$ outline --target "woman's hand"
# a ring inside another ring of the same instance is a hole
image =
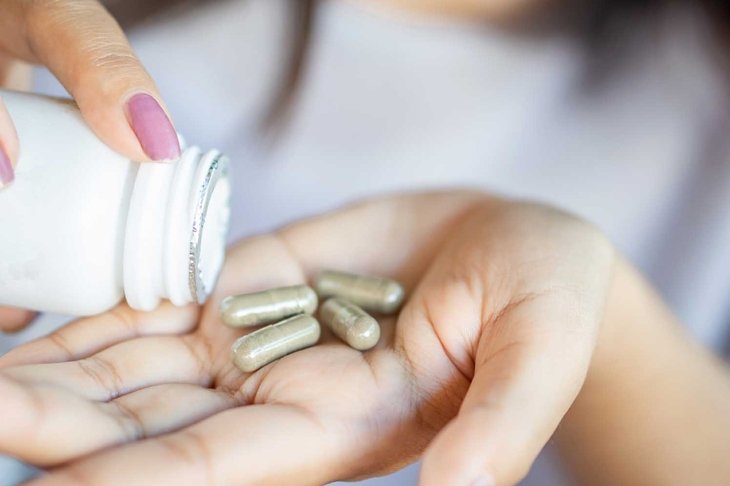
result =
[[[163,107],[160,96],[152,80],[132,51],[118,24],[96,0],[0,0],[0,86],[17,89],[28,88],[30,76],[22,72],[28,68],[24,63],[43,64],[56,76],[77,102],[86,121],[103,142],[135,161],[176,159],[180,152],[176,133]],[[14,179],[14,168],[19,156],[19,143],[10,117],[0,98],[0,187],[10,184]]]
[[[177,135],[163,107],[160,96],[152,80],[131,49],[124,34],[116,22],[96,0],[0,0],[0,87],[21,90],[31,88],[30,63],[44,65],[52,71],[77,102],[85,119],[101,140],[130,159],[141,161],[174,159],[180,152]],[[14,181],[20,150],[19,141],[10,116],[0,95],[0,190]],[[0,308],[0,331],[16,331],[31,321],[33,314],[24,310]]]
[[[232,249],[216,295],[202,311],[164,307],[155,313],[139,314],[122,307],[107,315],[78,321],[43,339],[14,350],[1,359],[0,450],[42,466],[58,465],[112,445],[127,444],[92,454],[57,469],[44,478],[70,484],[316,484],[383,473],[399,468],[425,452],[422,485],[512,484],[521,478],[555,429],[581,387],[593,353],[614,264],[613,248],[590,226],[566,214],[542,206],[498,200],[471,192],[401,196],[365,203],[332,215],[293,225],[276,234],[249,239]],[[286,357],[249,375],[231,365],[230,344],[243,333],[222,326],[216,313],[219,300],[227,295],[305,281],[324,267],[394,277],[406,284],[410,296],[397,319],[380,319],[383,335],[376,349],[363,353],[351,349],[324,331],[322,344]]]

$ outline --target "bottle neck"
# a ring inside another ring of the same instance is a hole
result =
[[[157,307],[162,299],[167,299],[176,305],[205,302],[214,288],[224,260],[227,231],[229,226],[231,189],[228,159],[216,151],[202,152],[196,146],[185,149],[178,161],[171,163],[145,163],[139,165],[131,196],[127,220],[123,256],[123,283],[126,300],[131,307],[140,310],[151,310]]]

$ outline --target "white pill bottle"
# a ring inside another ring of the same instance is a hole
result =
[[[20,153],[15,182],[0,192],[0,305],[75,315],[92,315],[110,309],[124,299],[135,309],[152,310],[165,298],[174,304],[203,303],[213,290],[223,263],[230,210],[231,189],[227,159],[216,151],[203,152],[195,146],[184,148],[180,160],[170,163],[135,163],[116,153],[98,140],[83,120],[75,104],[68,100],[4,91],[2,96],[16,127],[20,143]]]

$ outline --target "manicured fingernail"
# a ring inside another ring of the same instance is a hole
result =
[[[181,152],[177,134],[165,112],[155,98],[145,93],[140,93],[131,97],[127,103],[127,114],[130,125],[136,135],[145,154],[153,160],[160,161],[175,159],[179,157]]]
[[[10,184],[14,181],[15,177],[14,170],[10,160],[5,151],[0,146],[0,188],[4,187]]]
[[[472,482],[470,486],[495,486],[496,484],[494,480],[489,476],[481,476]]]

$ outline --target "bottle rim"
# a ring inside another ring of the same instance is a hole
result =
[[[128,210],[123,257],[123,286],[127,302],[133,309],[149,311],[157,307],[163,298],[179,306],[194,303],[202,306],[213,291],[223,265],[230,215],[231,189],[228,158],[215,150],[202,153],[198,147],[186,147],[178,161],[164,164],[145,163],[138,166]]]
[[[222,265],[222,259],[219,263],[208,267],[202,257],[202,251],[205,246],[206,226],[208,219],[210,205],[216,191],[223,190],[228,192],[225,197],[227,202],[230,191],[230,187],[227,181],[229,177],[230,163],[228,157],[216,151],[208,164],[204,163],[200,166],[205,172],[204,178],[195,185],[199,188],[199,196],[193,211],[193,217],[189,247],[188,282],[193,301],[201,306],[207,300],[216,284]],[[229,212],[228,207],[216,209],[214,216],[225,220],[224,224],[227,229],[229,214],[220,215],[219,211]],[[224,179],[227,187],[220,186]],[[221,251],[225,251],[224,247]]]

